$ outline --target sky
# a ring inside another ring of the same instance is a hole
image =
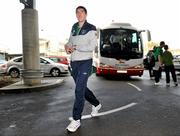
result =
[[[157,42],[163,40],[168,44],[170,48],[175,49],[180,49],[180,7],[179,9],[180,1],[178,0],[116,0],[36,0],[36,8],[38,12],[39,18],[39,38],[47,38],[54,41],[61,42],[65,42],[69,38],[70,32],[72,26],[77,20],[75,14],[75,9],[77,6],[82,5],[86,7],[88,11],[87,21],[95,25],[100,28],[111,23],[113,19],[116,22],[126,22],[131,24],[135,27],[139,29],[147,29],[151,31],[152,41]],[[21,15],[21,10],[25,7],[17,0],[0,0],[0,15],[1,19],[0,24],[0,50],[4,49],[10,53],[22,53],[22,38]]]

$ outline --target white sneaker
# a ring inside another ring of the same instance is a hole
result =
[[[71,122],[66,129],[70,132],[75,132],[80,126],[81,125],[80,120],[72,120]]]
[[[102,105],[100,104],[98,105],[95,107],[96,106],[92,106],[92,110],[91,115],[92,117],[97,116],[99,110],[101,109]]]
[[[159,82],[155,83],[157,82],[154,83],[155,86],[161,85],[163,84]]]

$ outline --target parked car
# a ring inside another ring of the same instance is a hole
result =
[[[64,64],[62,64],[56,63],[49,59],[48,58],[40,57],[40,69],[43,71],[44,75],[50,75],[54,77],[60,76],[61,73],[68,73],[68,66]],[[3,68],[4,66],[4,73],[8,74],[9,75],[14,78],[18,77],[20,76],[20,72],[23,68],[23,61],[22,63],[23,58],[21,55],[20,57],[16,57],[12,59],[5,64],[4,64]]]
[[[68,65],[69,65],[69,62],[66,56],[48,56],[46,57],[57,63]]]
[[[174,66],[176,71],[180,71],[180,55],[174,55],[174,60],[173,58]]]
[[[4,64],[8,61],[0,59],[0,65],[3,64]]]
[[[6,65],[4,65],[8,62],[5,60],[0,59],[0,74],[1,74],[5,73]]]

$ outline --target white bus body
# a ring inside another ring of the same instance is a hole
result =
[[[139,31],[135,28],[130,25],[132,24],[124,23],[113,23],[107,27],[98,30],[98,44],[94,54],[94,64],[96,68],[96,75],[100,76],[101,75],[114,75],[125,74],[129,76],[142,76],[143,74],[144,69],[143,64],[143,45],[141,33],[145,31]],[[148,37],[150,41],[150,33],[148,30]]]

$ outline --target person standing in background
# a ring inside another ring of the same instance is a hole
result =
[[[171,73],[173,81],[174,81],[174,85],[177,86],[178,86],[176,75],[174,66],[173,61],[173,56],[171,52],[169,51],[168,50],[168,45],[165,45],[164,48],[165,50],[163,54],[162,53],[162,58],[165,70],[166,78],[166,86],[170,86],[170,73]]]
[[[155,66],[153,67],[155,79],[155,85],[161,85],[160,81],[162,70],[162,56],[163,52],[162,48],[164,47],[165,43],[166,42],[162,41],[161,40],[160,45],[159,47],[155,47],[154,50],[155,62]]]
[[[87,84],[88,78],[91,73],[92,68],[92,64],[93,52],[97,43],[97,38],[96,27],[93,25],[87,22],[86,18],[87,16],[87,12],[86,8],[82,6],[78,6],[76,9],[76,15],[78,22],[73,25],[68,43],[65,45],[65,49],[68,54],[71,54],[71,62],[70,64],[72,69],[71,74],[74,80],[76,86],[75,87],[75,99],[73,109],[73,119],[69,125],[68,124],[67,130],[71,132],[74,132],[80,127],[81,123],[81,118],[84,106],[85,100],[86,100],[92,105],[92,109],[91,116],[96,116],[101,107],[101,105],[99,101],[95,96],[92,91],[88,88],[87,89]]]
[[[154,75],[153,67],[155,66],[155,59],[153,50],[149,50],[149,51],[146,56],[147,61],[146,59],[147,62],[147,66],[149,73],[150,79],[153,79]]]

